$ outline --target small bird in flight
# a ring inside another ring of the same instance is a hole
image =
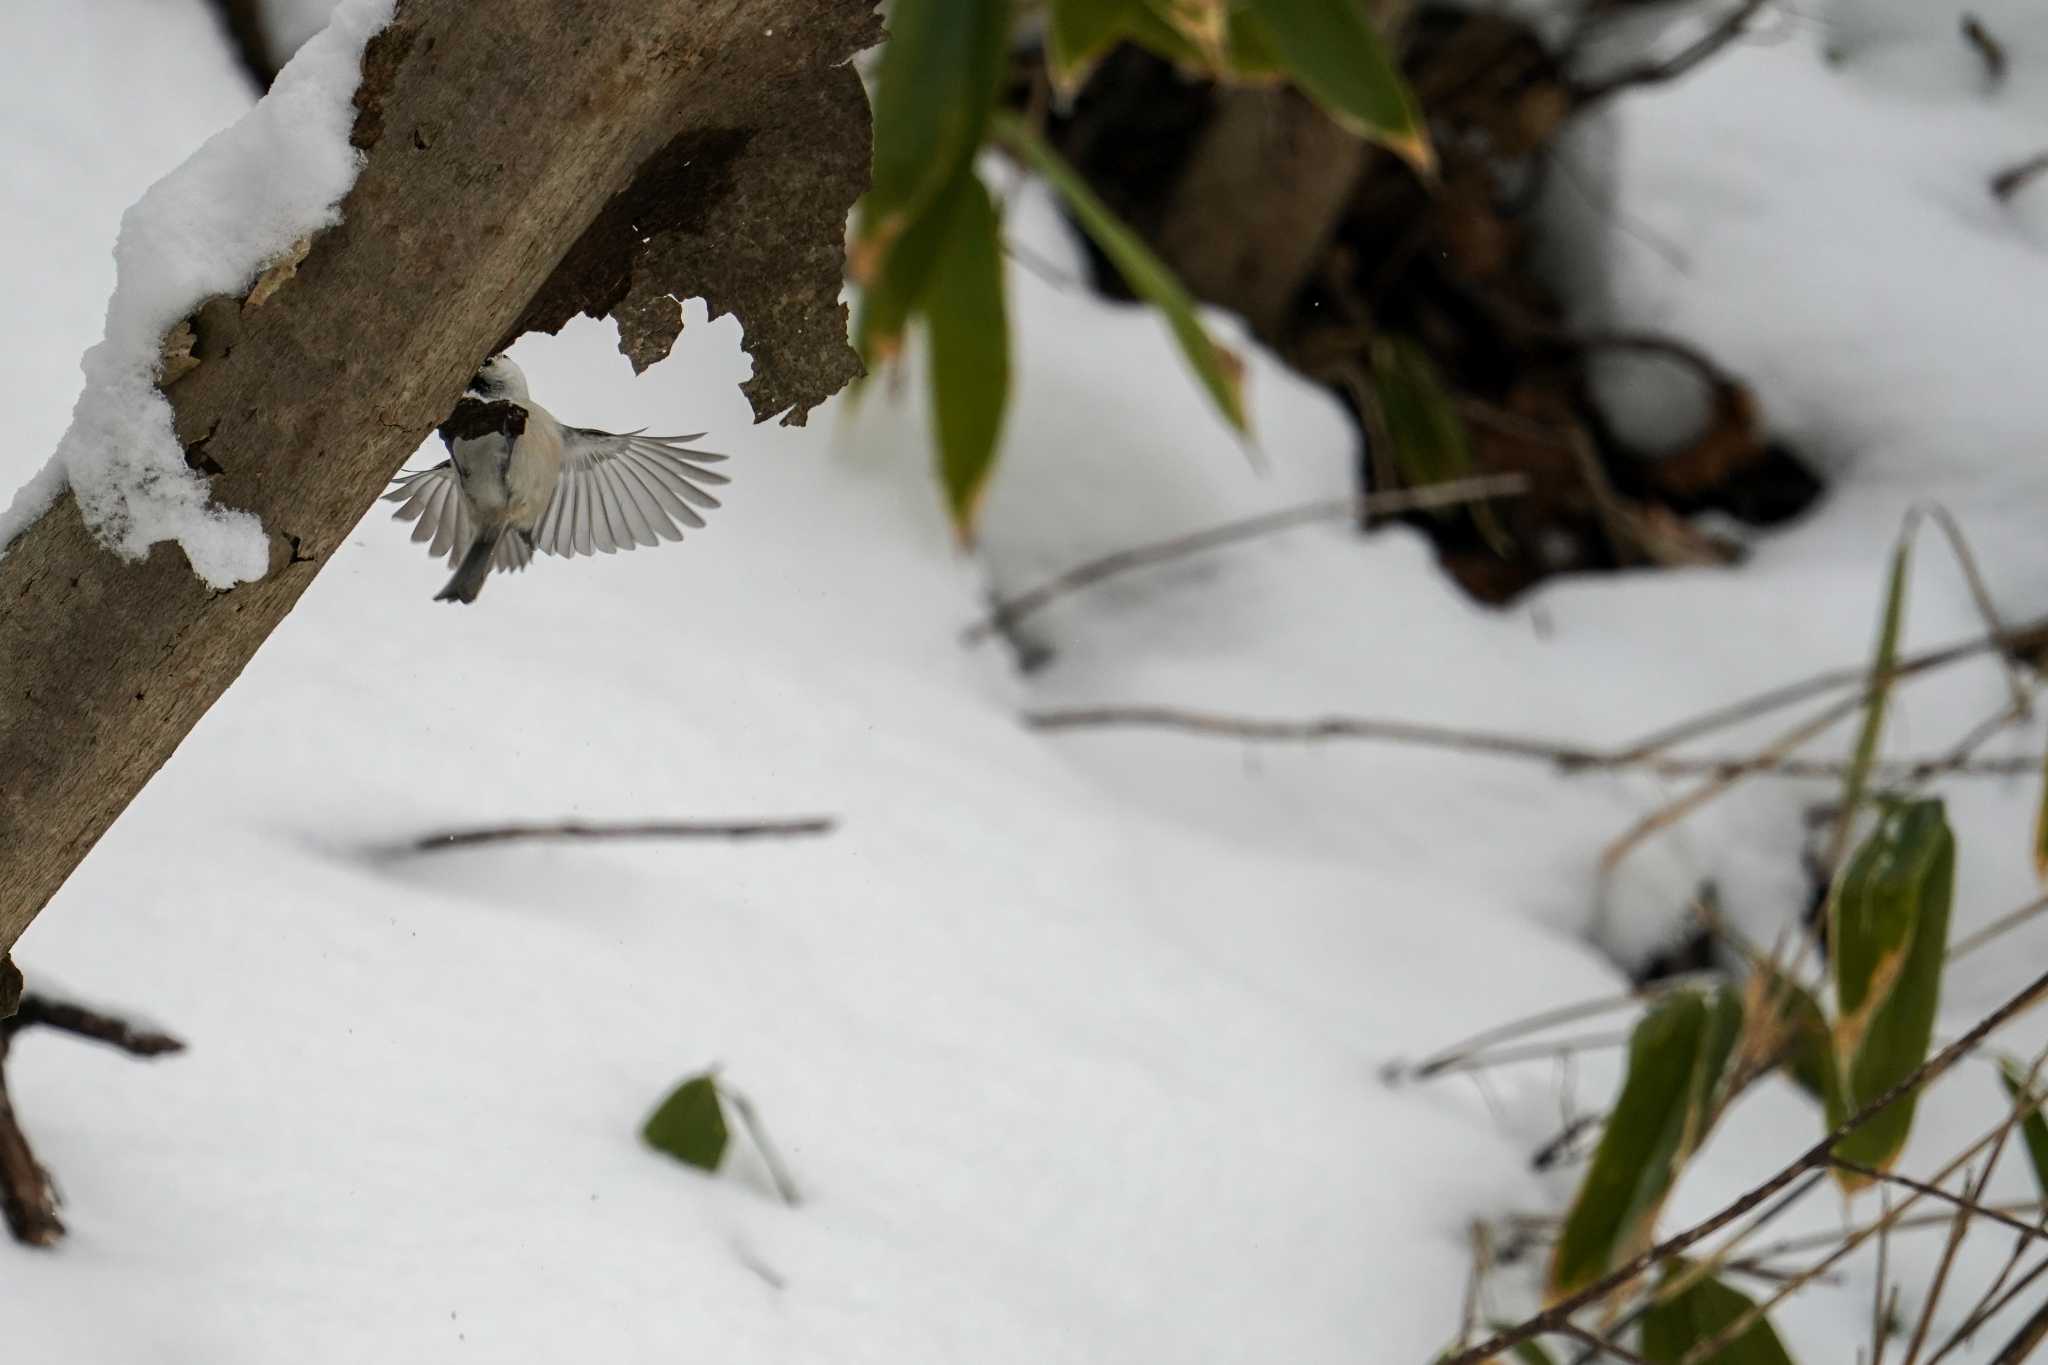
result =
[[[383,499],[401,503],[393,517],[418,523],[410,538],[447,557],[456,572],[435,600],[473,603],[492,570],[523,570],[536,550],[564,557],[608,553],[683,539],[678,523],[699,530],[706,525],[696,509],[715,509],[720,503],[702,486],[728,483],[727,477],[700,466],[724,460],[726,456],[683,448],[701,436],[653,437],[637,433],[620,434],[563,425],[531,398],[522,370],[502,353],[487,360],[439,431],[452,459],[419,473],[401,474]]]

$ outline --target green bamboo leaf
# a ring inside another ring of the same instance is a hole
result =
[[[1182,67],[1204,67],[1201,53],[1145,0],[1049,0],[1047,18],[1049,67],[1054,86],[1064,96],[1071,96],[1083,84],[1097,62],[1120,41],[1131,41]]]
[[[860,291],[854,327],[854,344],[868,371],[863,382],[893,362],[899,356],[908,324],[922,307],[953,222],[951,200],[933,206],[913,221],[879,262],[878,269]],[[959,171],[962,178],[975,178],[970,166]]]
[[[984,139],[1006,61],[1013,15],[1010,0],[896,0],[889,13],[889,37],[878,63],[873,94],[873,170],[870,191],[863,197],[850,265],[856,281],[867,282],[879,275],[889,250],[970,163]]]
[[[2044,1119],[2038,1081],[2035,1090],[2036,1099],[2021,1121],[2021,1129],[2039,1191],[2044,1199],[2048,1199],[2048,1119]],[[2011,1057],[2001,1058],[2000,1067],[2001,1079],[2011,1100],[2017,1104],[2027,1087],[2027,1069]]]
[[[1240,81],[1262,82],[1284,78],[1287,73],[1285,64],[1256,18],[1241,9],[1234,9],[1230,15],[1227,43],[1228,51],[1229,75]]]
[[[1344,127],[1399,154],[1425,175],[1434,173],[1435,159],[1417,104],[1359,0],[1240,0],[1248,40],[1270,50],[1291,79]]]
[[[983,491],[994,467],[1009,384],[1008,332],[997,217],[987,190],[969,168],[933,213],[948,223],[923,307],[930,340],[930,375],[939,446],[940,475],[955,526],[963,539],[970,538]]]
[[[1633,1030],[1623,1091],[1611,1110],[1589,1168],[1566,1219],[1549,1268],[1547,1292],[1552,1301],[1584,1287],[1651,1245],[1656,1219],[1682,1167],[1711,1125],[1726,1065],[1739,1032],[1742,1008],[1734,992],[1725,988],[1710,996],[1694,991],[1675,991],[1657,1004]]]
[[[1120,41],[1129,37],[1133,15],[1145,13],[1141,0],[1050,0],[1046,14],[1048,62],[1053,85],[1065,96],[1077,91],[1096,62]]]
[[[1754,1301],[1715,1278],[1700,1276],[1667,1298],[1662,1296],[1662,1288],[1673,1286],[1679,1277],[1699,1275],[1695,1266],[1680,1259],[1668,1263],[1660,1293],[1642,1319],[1640,1351],[1652,1365],[1675,1365],[1680,1361],[1692,1361],[1691,1350],[1716,1339],[1755,1309]],[[1700,1359],[1696,1365],[1792,1365],[1792,1360],[1765,1316],[1761,1317],[1722,1348]]]
[[[1174,275],[1127,225],[1121,222],[1091,191],[1084,180],[1020,118],[1000,112],[995,119],[996,134],[1061,195],[1086,233],[1106,255],[1136,295],[1160,310],[1185,356],[1225,419],[1240,432],[1247,431],[1248,421],[1243,400],[1241,363],[1211,339],[1196,315],[1194,301]]]
[[[1832,1034],[1820,1005],[1812,993],[1770,964],[1763,964],[1752,977],[1750,1015],[1762,1031],[1758,1052],[1770,1055],[1784,1054],[1787,1071],[1794,1083],[1829,1112],[1839,1108],[1839,1088]]]
[[[1955,846],[1939,799],[1892,803],[1845,869],[1830,903],[1830,944],[1838,1016],[1832,1033],[1839,1083],[1828,1121],[1834,1126],[1888,1092],[1926,1060],[1938,1006],[1954,877]],[[1836,1146],[1838,1156],[1880,1169],[1888,1169],[1906,1142],[1918,1096],[1909,1093],[1861,1125]],[[1845,1189],[1853,1192],[1868,1181],[1854,1172],[1836,1171]]]
[[[714,1075],[706,1073],[688,1079],[679,1085],[646,1121],[642,1133],[643,1139],[651,1146],[697,1168],[716,1172],[728,1145],[729,1135]]]
[[[1371,354],[1373,391],[1380,431],[1390,448],[1388,453],[1406,486],[1419,488],[1470,477],[1475,470],[1468,431],[1433,361],[1419,343],[1404,337],[1382,334],[1372,339]],[[1492,549],[1503,556],[1512,552],[1512,543],[1490,505],[1478,502],[1467,510],[1445,509],[1435,515],[1445,519],[1469,514]]]
[[[1885,605],[1872,664],[1869,688],[1861,727],[1844,785],[1839,828],[1844,839],[1864,800],[1870,774],[1878,753],[1891,690],[1904,611],[1905,586],[1909,575],[1911,538],[1903,534],[1896,545],[1889,573]],[[1841,850],[1838,846],[1831,862],[1839,860]]]
[[[1196,54],[1199,61],[1209,72],[1221,72],[1225,66],[1226,46],[1232,0],[1145,0],[1146,5],[1161,25],[1175,35],[1177,41]]]

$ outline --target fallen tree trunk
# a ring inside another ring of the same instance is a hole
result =
[[[143,563],[124,562],[94,541],[66,494],[0,557],[0,960],[77,864],[253,656],[417,444],[448,411],[481,358],[526,330],[555,328],[579,312],[618,315],[629,356],[641,367],[664,355],[680,324],[679,295],[739,313],[756,369],[747,390],[758,415],[801,415],[857,374],[839,298],[845,213],[867,180],[868,103],[848,58],[881,38],[872,0],[401,0],[394,22],[365,51],[353,141],[367,156],[338,226],[316,237],[294,275],[273,293],[208,301],[189,321],[197,365],[168,382],[180,437],[221,505],[256,513],[272,536],[270,573],[222,594],[207,589],[174,546],[158,545]]]

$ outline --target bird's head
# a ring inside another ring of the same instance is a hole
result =
[[[496,354],[485,361],[471,381],[468,392],[490,401],[505,399],[527,399],[529,394],[523,373],[516,364],[503,354]]]

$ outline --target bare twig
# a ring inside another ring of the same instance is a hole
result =
[[[749,1098],[720,1080],[715,1083],[719,1094],[729,1102],[747,1130],[750,1139],[761,1156],[779,1196],[787,1206],[795,1207],[800,1201],[798,1187],[768,1136],[757,1110]]]
[[[1966,956],[2013,929],[2031,920],[2048,908],[2048,895],[2044,895],[2005,915],[1951,945],[1946,953],[1946,960],[1953,962]]]
[[[67,1001],[31,993],[24,996],[16,1016],[0,1026],[0,1030],[18,1031],[29,1026],[39,1025],[105,1044],[133,1056],[148,1058],[184,1051],[185,1044],[173,1035]]]
[[[2001,1302],[2000,1295],[2022,1260],[2031,1240],[2025,1236],[2015,1237],[2013,1246],[1999,1273],[1987,1287],[1959,1326],[1929,1360],[1929,1365],[1938,1365],[1945,1356],[1973,1334],[1976,1327],[1988,1319],[1994,1305]]]
[[[1982,1171],[1974,1181],[1965,1176],[1966,1197],[1958,1203],[1953,1224],[1914,1330],[1904,1365],[1917,1365],[1954,1261],[1968,1229],[1969,1219],[1981,1213],[1997,1222],[2006,1217],[1982,1207],[1981,1201],[1994,1169],[2018,1117],[2039,1100],[2034,1089],[2048,1055],[2046,1051],[2037,1056],[2021,1086],[2010,1119],[2000,1129]],[[2023,1239],[2030,1240],[2038,1234],[2034,1227],[2014,1222]]]
[[[1917,520],[1923,516],[1933,520],[1942,533],[1963,575],[1974,605],[1985,624],[1990,637],[1999,643],[2001,660],[2014,711],[2022,718],[2031,717],[2031,690],[2018,665],[2013,644],[2013,636],[1997,609],[1968,540],[1957,520],[1945,505],[1938,503],[1917,504],[1908,512],[1902,534],[1909,536],[1917,529]]]
[[[1485,1051],[1470,1053],[1435,1065],[1426,1073],[1418,1071],[1414,1074],[1417,1079],[1456,1074],[1466,1074],[1497,1066],[1523,1062],[1567,1058],[1582,1052],[1603,1050],[1626,1045],[1631,1035],[1625,1031],[1600,1034],[1578,1035],[1547,1042],[1536,1042],[1515,1046],[1501,1046]]]
[[[1553,1334],[1565,1336],[1578,1341],[1597,1353],[1605,1353],[1632,1365],[1651,1365],[1644,1357],[1620,1346],[1610,1339],[1601,1336],[1570,1322],[1564,1322],[1551,1329]]]
[[[996,604],[989,617],[963,631],[964,641],[971,645],[1012,627],[1059,598],[1126,572],[1166,563],[1229,545],[1314,523],[1460,506],[1482,501],[1519,496],[1528,490],[1528,478],[1521,474],[1502,474],[1452,481],[1423,487],[1353,497],[1319,500],[1217,525],[1200,531],[1117,552],[1082,563],[1033,588]]]
[[[1912,1190],[1974,1216],[1980,1216],[2015,1230],[2031,1238],[2043,1235],[2037,1228],[2016,1218],[1976,1202],[1968,1194],[1957,1194],[1920,1180],[1895,1172],[1885,1171],[1846,1158],[1832,1157],[1829,1164],[1862,1176],[1869,1180],[1895,1185]]]
[[[1781,1256],[1838,1244],[1844,1237],[1859,1234],[1875,1234],[1880,1228],[1881,1220],[1842,1231],[1832,1231],[1789,1237],[1752,1252],[1727,1264],[1752,1268]],[[1890,1226],[1892,1232],[1946,1228],[1951,1223],[1952,1214],[1943,1212],[1894,1219]],[[2042,1206],[2038,1201],[2021,1201],[1990,1206],[2009,1214],[2038,1213]]]
[[[1870,1232],[1866,1230],[1846,1238],[1830,1254],[1765,1299],[1746,1310],[1709,1341],[1693,1346],[1678,1365],[1701,1365],[1745,1332],[1788,1296],[1857,1249]],[[1971,1144],[1926,1182],[1933,1191],[1987,1148],[2001,1145],[2029,1108],[2038,1102],[2029,1089],[2017,1098],[2005,1118],[1995,1128]],[[1928,1192],[1915,1187],[1901,1204],[1879,1220],[1874,1229],[1885,1230]],[[2036,997],[2048,989],[2048,976],[2037,983]],[[1938,1055],[1947,1056],[1953,1052],[1953,1045]]]
[[[1923,1301],[1907,1350],[1905,1365],[1917,1365],[1957,1255],[1982,1192],[1983,1180],[1973,1181],[1965,1168],[1964,1181],[1967,1193],[1957,1204],[1940,1259]],[[1987,1180],[1999,1152],[1995,1148],[1983,1171],[1983,1179]],[[1880,1253],[1882,1257],[1885,1232],[1881,1232]]]
[[[1617,759],[1638,759],[1846,687],[1866,688],[1868,681],[1868,663],[1823,671],[1791,683],[1783,684],[1715,708],[1642,737],[1619,751]],[[2018,656],[2048,647],[2048,619],[2038,619],[2000,634],[1987,634],[1948,644],[1897,660],[1891,674],[1894,682],[2000,649]]]
[[[1991,191],[1996,199],[2002,202],[2010,201],[2022,189],[2048,169],[2048,152],[2042,152],[1997,173],[1990,182]]]
[[[48,1172],[36,1159],[12,1105],[5,1081],[5,1064],[14,1029],[0,1025],[0,1212],[14,1240],[27,1246],[48,1247],[60,1240],[66,1231],[56,1212],[58,1200]]]
[[[1022,714],[1028,728],[1048,732],[1093,729],[1159,729],[1254,742],[1303,743],[1341,740],[1403,744],[1549,764],[1567,774],[1634,769],[1667,778],[1701,777],[1725,783],[1753,775],[1805,780],[1840,778],[1847,765],[1841,761],[1802,759],[1781,745],[1759,754],[1669,757],[1636,749],[1608,750],[1516,734],[1370,717],[1329,715],[1299,720],[1250,717],[1156,705],[1137,704],[1045,709]],[[1981,760],[1943,756],[1878,764],[1877,771],[1902,782],[1929,775],[2004,777],[2029,775],[2039,770],[2040,760],[2033,755]],[[1846,702],[1826,721],[1830,725],[1855,710],[1855,702]]]
[[[755,821],[659,821],[604,824],[574,821],[540,824],[519,824],[489,828],[433,833],[420,838],[410,846],[413,851],[425,852],[523,840],[598,840],[660,838],[701,838],[735,840],[768,837],[791,837],[821,835],[834,831],[837,821],[831,817],[807,817],[790,819]]]
[[[1974,1333],[1996,1316],[2048,1270],[2048,1257],[2044,1257],[1994,1300],[1978,1312],[1966,1318],[1950,1336],[1931,1359],[1928,1365],[1936,1365],[1970,1339]]]
[[[1578,1117],[1565,1124],[1559,1133],[1531,1156],[1531,1167],[1537,1171],[1545,1171],[1561,1163],[1580,1139],[1590,1130],[1604,1122],[1604,1114],[1591,1114]]]
[[[1914,1093],[1946,1072],[2000,1027],[2048,993],[2048,973],[2044,973],[1872,1102],[1863,1107],[1777,1173],[1735,1199],[1712,1216],[1655,1245],[1595,1282],[1561,1299],[1542,1312],[1449,1359],[1443,1365],[1476,1365],[1536,1335],[1557,1330],[1577,1311],[1604,1298],[1654,1266],[1677,1255],[1741,1217],[1805,1175],[1831,1162],[1835,1145],[1904,1096]]]
[[[1855,697],[1836,703],[1778,737],[1751,761],[1715,776],[1689,792],[1645,816],[1604,850],[1599,863],[1603,874],[1611,874],[1628,853],[1653,834],[1681,820],[1727,792],[1745,778],[1786,760],[1796,749],[1862,708],[1863,698]]]
[[[59,1201],[48,1171],[37,1161],[11,1101],[6,1084],[6,1064],[15,1036],[38,1025],[106,1044],[136,1057],[154,1057],[182,1051],[184,1044],[172,1036],[75,1003],[29,992],[21,995],[16,1013],[0,1021],[0,1214],[17,1243],[47,1248],[63,1238],[65,1228],[56,1211]]]
[[[2008,71],[2008,55],[2003,45],[1988,29],[1975,13],[1966,13],[1961,16],[1960,30],[1963,37],[1975,50],[1984,64],[1987,86],[1994,90],[2003,84]]]
[[[1668,979],[1652,986],[1557,1007],[1481,1031],[1439,1050],[1415,1064],[1392,1063],[1382,1070],[1383,1078],[1391,1083],[1406,1079],[1426,1079],[1497,1044],[1518,1041],[1533,1033],[1614,1012],[1657,999],[1670,992],[1712,977],[1712,973],[1696,973]]]
[[[1582,110],[1629,88],[1667,82],[1681,77],[1714,55],[1742,34],[1751,20],[1763,9],[1768,0],[1744,0],[1709,31],[1687,47],[1664,61],[1633,66],[1602,80],[1581,86],[1575,93],[1575,107]]]
[[[2044,1302],[2022,1326],[1993,1360],[1990,1365],[2015,1365],[2027,1359],[2044,1340],[2048,1340],[2048,1302]]]
[[[1457,1342],[1459,1348],[1470,1341],[1477,1327],[1483,1305],[1485,1284],[1492,1267],[1494,1256],[1490,1230],[1482,1220],[1474,1219],[1468,1229],[1468,1238],[1471,1248],[1471,1259]]]

